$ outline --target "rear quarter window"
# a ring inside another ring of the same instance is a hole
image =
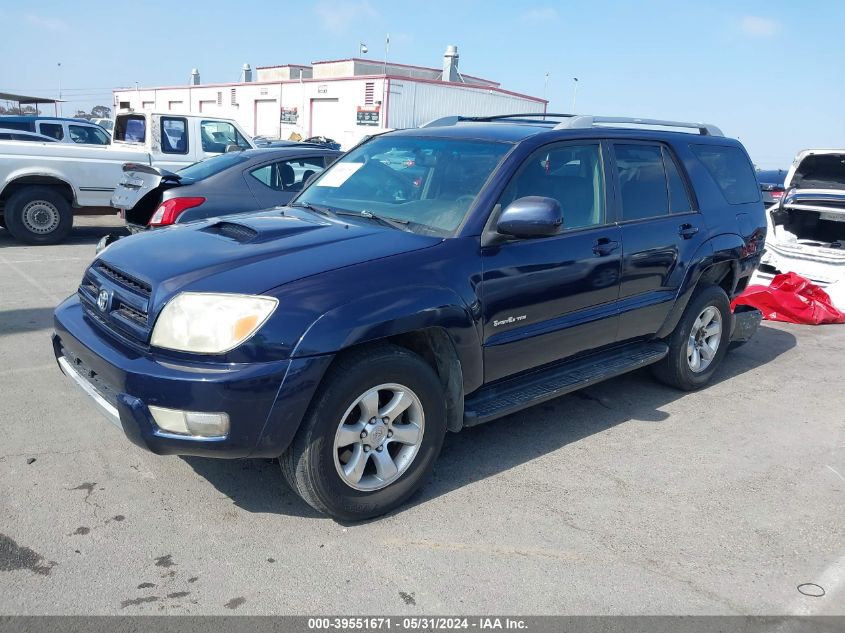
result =
[[[743,151],[737,147],[731,146],[711,145],[691,145],[692,150],[713,178],[727,201],[731,204],[740,204],[756,202],[760,200],[760,192],[758,182],[753,167]]]

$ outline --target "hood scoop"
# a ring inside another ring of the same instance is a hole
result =
[[[268,222],[261,218],[253,218],[243,222],[237,222],[225,220],[221,220],[201,229],[203,232],[221,236],[240,243],[260,243],[295,235],[318,229],[325,226],[290,218],[279,218],[274,222]]]

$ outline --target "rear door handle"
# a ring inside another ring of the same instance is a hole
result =
[[[680,225],[678,235],[685,239],[689,239],[693,237],[699,230],[699,228],[687,223]]]
[[[604,237],[594,241],[593,246],[593,252],[598,256],[606,256],[610,254],[619,247],[619,243],[608,238]]]

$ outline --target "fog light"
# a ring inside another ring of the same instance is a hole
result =
[[[215,437],[223,437],[227,435],[229,428],[229,418],[227,413],[214,413],[183,411],[154,406],[148,407],[158,427],[167,432],[182,435],[208,438]]]

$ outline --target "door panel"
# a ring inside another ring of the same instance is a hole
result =
[[[621,261],[621,228],[608,222],[606,189],[604,185],[605,161],[600,143],[582,141],[547,145],[534,152],[523,164],[503,192],[497,208],[502,209],[518,198],[540,196],[555,199],[562,209],[564,231],[560,235],[543,238],[492,242],[482,248],[483,275],[481,289],[484,336],[485,380],[491,381],[614,342],[617,328],[617,306]]]
[[[596,243],[604,241],[621,243],[621,230],[615,226],[603,226],[549,238],[519,241],[482,249],[483,279],[480,292],[483,298],[485,380],[490,381],[611,343],[616,339],[617,319],[616,315],[621,256],[621,247],[602,256],[595,249]]]
[[[623,341],[652,335],[657,332],[670,311],[686,271],[685,265],[699,248],[705,234],[702,216],[693,211],[686,184],[667,148],[658,144],[625,142],[614,144],[614,163],[617,188],[619,192],[623,253],[619,301],[620,318],[618,340]]]

